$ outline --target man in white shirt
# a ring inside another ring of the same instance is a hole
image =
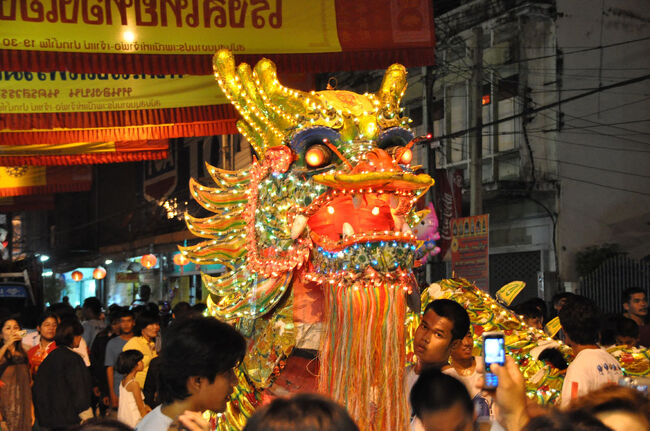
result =
[[[596,305],[586,297],[580,296],[575,296],[568,299],[566,305],[561,309],[559,314],[560,322],[565,332],[566,344],[573,349],[575,357],[568,367],[561,392],[561,406],[565,407],[574,399],[584,395],[609,383],[617,383],[623,375],[620,365],[614,357],[597,345],[599,334],[600,321],[602,316]]]
[[[453,347],[460,343],[462,339],[469,330],[470,321],[467,313],[463,307],[455,301],[447,299],[437,299],[428,304],[423,315],[414,337],[414,350],[417,360],[415,365],[407,368],[405,375],[406,396],[408,398],[412,388],[421,373],[425,370],[431,368],[441,369],[448,364],[450,353]],[[412,412],[412,418],[411,429],[415,431],[423,430],[422,425]]]
[[[154,431],[167,430],[172,423],[178,420],[185,411],[198,412],[209,410],[219,413],[224,411],[237,381],[234,369],[244,357],[246,346],[245,339],[231,326],[211,317],[195,317],[185,319],[171,326],[165,334],[161,353],[160,382],[159,392],[162,405],[157,407],[145,416],[136,427],[136,431]]]

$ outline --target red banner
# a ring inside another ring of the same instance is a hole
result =
[[[459,169],[450,170],[442,169],[435,170],[435,206],[439,222],[439,227],[440,239],[437,244],[441,250],[440,255],[443,260],[449,260],[451,256],[447,256],[452,239],[451,220],[462,216],[462,193],[463,171]]]
[[[452,257],[452,273],[454,277],[461,277],[467,279],[485,292],[489,292],[489,214],[474,216],[455,219],[451,221],[452,232],[452,241],[451,245]]]
[[[115,163],[148,160],[158,160],[167,158],[169,145],[169,140],[151,140],[149,141],[127,141],[65,144],[55,145],[46,144],[32,145],[0,145],[0,166],[17,166],[30,165],[34,166]]]

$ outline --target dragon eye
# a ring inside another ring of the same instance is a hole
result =
[[[329,149],[324,145],[320,144],[315,144],[308,149],[305,154],[305,161],[307,165],[311,168],[317,168],[325,165],[329,163],[331,158],[331,153]]]
[[[397,155],[396,159],[399,164],[403,164],[405,165],[409,164],[412,160],[413,156],[412,150],[408,148],[404,148],[397,152]]]

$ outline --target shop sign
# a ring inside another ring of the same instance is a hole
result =
[[[452,273],[454,277],[461,277],[466,279],[473,283],[483,291],[489,292],[489,214],[484,214],[475,216],[453,219],[451,223],[452,231],[451,252],[452,250]]]

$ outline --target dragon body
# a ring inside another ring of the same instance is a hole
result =
[[[406,88],[406,69],[396,64],[389,67],[377,92],[364,94],[335,90],[308,93],[284,87],[277,79],[275,65],[269,59],[260,60],[253,69],[245,62],[236,67],[232,53],[224,49],[215,54],[213,62],[217,84],[242,116],[237,126],[258,155],[250,167],[237,171],[226,171],[207,165],[214,184],[209,186],[190,181],[191,196],[211,215],[202,218],[184,214],[188,229],[203,240],[194,245],[179,247],[183,255],[198,264],[222,263],[228,270],[218,277],[202,274],[203,285],[211,292],[207,300],[209,314],[233,324],[249,339],[247,355],[237,371],[239,382],[224,414],[212,417],[218,430],[240,430],[255,408],[271,397],[297,391],[318,391],[345,405],[362,430],[404,430],[409,426],[403,375],[406,363],[412,361],[412,336],[419,320],[419,313],[407,313],[406,295],[419,296],[412,271],[414,263],[437,253],[437,221],[432,206],[427,214],[415,212],[414,204],[435,182],[428,175],[415,173],[410,165],[415,138],[399,105]],[[527,378],[532,396],[545,403],[557,401],[562,380],[560,373],[530,356],[533,347],[550,340],[541,332],[527,327],[521,320],[465,280],[446,280],[422,292],[422,307],[436,297],[451,297],[467,308],[477,339],[484,330],[505,330],[510,353],[516,355]],[[623,354],[638,375],[648,374],[647,350],[637,357],[624,350]],[[316,352],[311,359],[297,356],[296,352]],[[566,345],[560,349],[569,357]]]

